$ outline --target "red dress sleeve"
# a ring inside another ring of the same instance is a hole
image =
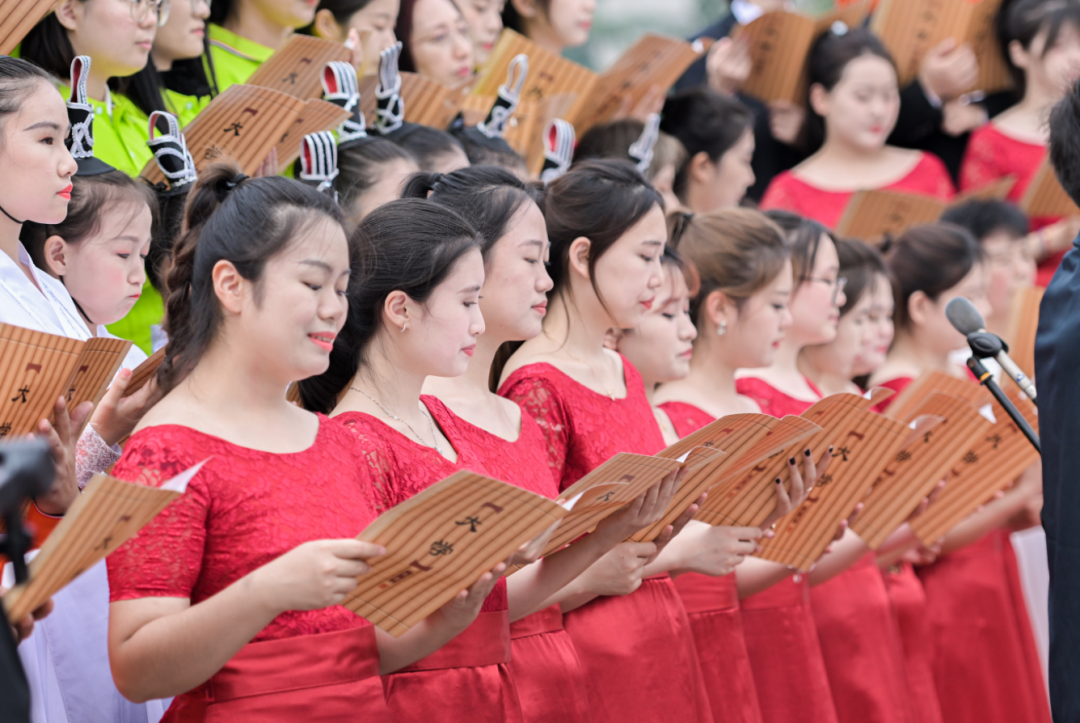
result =
[[[151,597],[169,597],[192,598],[203,562],[209,519],[212,513],[213,497],[208,482],[212,474],[211,461],[190,481],[184,494],[173,502],[134,537],[107,557],[110,574],[110,600],[115,601]],[[125,481],[157,487],[198,462],[186,453],[188,437],[186,428],[164,426],[146,429],[129,439],[123,456],[113,469],[112,476]]]
[[[884,413],[892,403],[906,387],[912,383],[913,378],[909,377],[898,378],[871,385],[887,388],[892,390],[896,393],[873,408],[876,412]]]
[[[972,132],[962,163],[960,174],[960,191],[967,191],[984,186],[1009,174],[999,163],[1001,149],[996,141],[999,136],[989,123]]]
[[[528,365],[515,371],[500,388],[499,394],[519,404],[525,414],[529,415],[538,425],[545,439],[547,451],[547,462],[555,480],[562,479],[569,448],[571,435],[570,417],[559,392],[559,387],[546,377],[536,372],[535,365]]]
[[[677,434],[681,439],[715,421],[715,417],[693,405],[684,402],[670,401],[658,405],[668,416]]]

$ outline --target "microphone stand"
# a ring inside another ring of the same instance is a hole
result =
[[[966,361],[968,366],[978,379],[980,384],[987,388],[1034,447],[1041,454],[1041,447],[1039,437],[1027,421],[1000,387],[994,380],[992,374],[986,369],[981,360],[994,357],[1003,350],[1003,342],[995,335],[984,332],[978,332],[967,335],[967,339],[973,355]]]

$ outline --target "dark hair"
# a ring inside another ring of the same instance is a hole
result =
[[[1080,3],[1075,0],[1008,0],[999,7],[995,20],[995,29],[1001,52],[1014,84],[1014,91],[1021,96],[1026,89],[1026,78],[1023,70],[1013,64],[1008,48],[1013,41],[1018,42],[1026,51],[1030,51],[1033,41],[1044,30],[1047,34],[1042,56],[1055,44],[1063,27],[1070,24],[1080,31]]]
[[[373,1],[371,0],[320,0],[317,10],[325,9],[329,10],[337,23],[342,26],[347,25],[352,16],[363,9]]]
[[[354,272],[349,284],[349,309],[345,325],[335,342],[327,372],[298,383],[304,408],[328,414],[336,405],[339,394],[345,389],[365,361],[368,347],[382,327],[382,304],[392,291],[401,290],[418,303],[424,303],[452,271],[459,259],[469,251],[480,246],[481,240],[469,223],[453,211],[439,204],[413,198],[396,200],[376,209],[364,219],[354,232],[350,240],[355,251]]]
[[[464,151],[461,142],[456,138],[448,133],[429,126],[413,125],[392,135],[391,140],[410,152],[422,170],[428,171],[432,170],[436,159],[459,150]]]
[[[1022,238],[1030,232],[1028,218],[1020,208],[1012,203],[995,199],[987,200],[974,199],[947,209],[941,217],[939,221],[964,227],[974,235],[980,242],[994,233],[1003,232],[1014,238]]]
[[[593,126],[579,139],[574,150],[574,163],[596,158],[613,158],[627,160],[635,163],[639,160],[630,155],[630,147],[640,139],[646,125],[641,121],[634,119],[623,119]],[[673,165],[677,172],[687,160],[687,153],[681,142],[669,133],[661,132],[654,148],[654,155],[646,174],[651,181],[657,172],[665,166]]]
[[[568,290],[570,248],[576,238],[585,237],[591,241],[588,263],[591,285],[599,298],[600,294],[596,282],[595,269],[598,259],[631,228],[655,207],[665,209],[662,197],[630,162],[615,160],[594,160],[582,163],[548,184],[543,208],[551,247],[549,272],[553,282],[553,295]]]
[[[704,152],[714,164],[736,144],[745,131],[753,126],[753,117],[749,109],[737,99],[707,88],[693,88],[676,93],[666,99],[662,114],[661,129],[678,139],[686,149],[686,157],[676,172],[673,191],[685,204],[689,178],[690,161],[699,153]]]
[[[677,270],[681,273],[686,284],[691,300],[696,298],[700,290],[701,285],[700,278],[694,263],[684,256],[672,246],[666,245],[661,256],[661,264]]]
[[[28,32],[22,42],[20,51],[21,57],[39,66],[48,73],[60,79],[69,79],[72,63],[76,56],[67,31],[60,23],[55,12],[51,12]],[[130,82],[129,78],[111,77],[107,82],[110,91],[126,94],[127,88]],[[152,65],[148,57],[147,64]],[[89,0],[78,0],[83,3]]]
[[[889,279],[889,274],[883,255],[874,247],[858,239],[847,239],[835,238],[840,268],[840,276],[846,279],[844,290],[846,301],[840,309],[840,316],[845,315],[855,307],[865,294],[873,289],[876,275]]]
[[[148,279],[153,287],[165,296],[165,272],[172,255],[172,251],[183,230],[184,213],[188,196],[191,190],[190,184],[176,191],[162,189],[160,185],[154,189],[157,200],[157,209],[152,234],[152,241],[145,265]]]
[[[880,39],[866,28],[857,28],[840,35],[830,30],[818,36],[811,48],[807,58],[806,116],[799,141],[806,151],[813,152],[820,148],[825,139],[825,123],[823,117],[815,112],[809,100],[812,87],[819,84],[826,92],[831,92],[840,81],[846,68],[852,61],[867,55],[881,57],[896,69],[894,59]]]
[[[794,283],[796,288],[809,279],[820,247],[821,237],[826,236],[835,241],[834,237],[826,227],[817,221],[783,210],[768,210],[765,215],[779,226],[786,236],[789,245],[793,267]]]
[[[407,161],[415,163],[416,160],[410,152],[387,138],[370,137],[364,141],[342,145],[338,149],[338,166],[339,174],[335,182],[341,204],[347,211],[355,205],[363,194],[379,181],[382,167],[394,161]]]
[[[1052,109],[1049,122],[1050,127],[1048,154],[1059,181],[1071,199],[1080,204],[1080,83],[1076,83]]]
[[[76,245],[99,232],[103,215],[109,210],[124,206],[144,204],[149,208],[153,219],[157,216],[157,199],[153,191],[146,183],[136,180],[117,170],[113,170],[102,174],[91,176],[73,176],[72,181],[72,192],[66,219],[56,224],[24,223],[20,235],[20,239],[38,268],[47,269],[45,254],[45,243],[50,236],[58,236],[70,244]]]
[[[523,35],[526,35],[525,24],[525,19],[517,11],[513,4],[513,0],[506,0],[502,15],[503,25]],[[535,0],[535,4],[540,12],[547,16],[551,0]]]
[[[158,371],[158,383],[166,393],[186,377],[213,342],[220,328],[222,316],[211,282],[214,265],[223,260],[232,263],[243,278],[258,283],[269,260],[289,246],[294,237],[320,219],[341,225],[341,210],[331,198],[300,182],[277,175],[248,180],[235,164],[217,163],[204,170],[188,196],[183,233],[177,241],[166,276],[165,329],[169,335],[165,358]]]
[[[455,210],[476,230],[482,241],[481,249],[485,259],[498,240],[507,233],[509,224],[517,212],[530,201],[538,205],[543,202],[543,192],[538,186],[524,182],[507,170],[493,166],[474,166],[456,170],[449,174],[429,173],[414,174],[403,189],[402,198],[426,199]]]
[[[909,329],[912,323],[908,307],[912,294],[919,290],[935,301],[945,292],[960,283],[985,256],[982,248],[970,232],[958,226],[940,223],[911,227],[894,241],[886,255],[886,262],[892,277],[896,307],[895,319],[898,329]]]
[[[524,177],[528,175],[528,170],[525,160],[502,137],[488,138],[475,127],[463,128],[457,130],[451,129],[450,134],[459,141],[471,165],[483,165],[498,166]]]
[[[36,83],[43,81],[52,86],[51,78],[40,67],[23,59],[4,56],[0,56],[0,124],[5,117],[18,111],[23,102],[30,93]]]
[[[694,265],[700,280],[700,289],[691,307],[691,317],[697,325],[700,306],[714,291],[721,291],[739,307],[749,298],[773,281],[781,271],[789,253],[783,233],[779,227],[760,212],[748,209],[727,209],[701,214],[674,212],[668,215],[670,245]]]

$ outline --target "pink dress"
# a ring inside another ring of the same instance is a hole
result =
[[[477,723],[523,722],[516,686],[509,666],[511,657],[507,590],[504,577],[497,584],[484,603],[477,619],[464,631],[435,653],[399,671],[383,677],[383,685],[387,703],[394,721],[422,723],[445,720],[467,720]],[[368,489],[375,512],[381,513],[403,502],[462,468],[462,458],[453,464],[433,449],[419,444],[372,415],[349,411],[332,419],[353,434],[370,480]],[[449,413],[438,399],[424,396],[423,403],[442,420],[450,419]],[[439,422],[451,444],[458,436],[456,430]]]
[[[563,721],[567,723],[585,723],[589,722],[588,697],[583,671],[571,638],[563,626],[563,616],[557,604],[510,624],[511,649],[512,655],[510,666],[526,723],[542,723],[546,721]],[[518,440],[510,442],[462,419],[442,405],[430,405],[431,410],[441,428],[457,430],[453,441],[462,456],[458,460],[466,468],[518,486],[551,499],[558,497],[559,488],[547,464],[546,441],[536,421],[523,412]]]
[[[745,639],[735,574],[713,577],[696,573],[685,573],[675,578],[674,582],[686,609],[694,634],[697,651],[715,719],[735,723],[761,723],[762,717],[758,696]],[[716,420],[711,415],[696,407],[682,402],[669,402],[658,406],[667,413],[680,439]]]
[[[818,188],[798,178],[793,171],[785,171],[775,177],[764,194],[761,204],[761,210],[779,209],[796,213],[807,218],[814,219],[832,230],[840,222],[854,193],[850,191],[829,191]],[[956,193],[944,163],[935,156],[924,152],[916,165],[905,177],[880,189],[933,197],[947,201]]]
[[[246,575],[308,540],[352,538],[376,517],[366,492],[370,484],[361,458],[347,433],[320,415],[318,433],[312,446],[299,453],[277,454],[244,448],[184,426],[164,425],[145,428],[132,436],[112,474],[121,479],[156,487],[195,464],[208,459],[180,497],[134,537],[107,557],[111,601],[156,597],[188,598],[196,606]],[[163,720],[169,722],[238,720],[289,721],[390,720],[378,676],[379,660],[373,625],[340,605],[319,610],[286,612],[278,616],[206,683],[174,699]]]
[[[626,596],[598,598],[564,616],[564,623],[584,668],[589,692],[589,711],[595,723],[643,723],[661,720],[688,722],[713,720],[699,665],[688,618],[668,574],[645,580],[636,592]],[[537,422],[546,438],[548,463],[563,490],[618,452],[654,454],[664,448],[663,438],[645,394],[642,379],[627,359],[623,359],[627,397],[615,400],[583,386],[550,364],[536,363],[517,369],[504,383],[498,393],[518,402]]]

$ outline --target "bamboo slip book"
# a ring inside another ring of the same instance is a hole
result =
[[[260,66],[246,82],[247,85],[258,86],[284,93],[304,101],[312,99],[322,99],[323,93],[321,76],[324,68],[331,61],[350,62],[350,52],[343,44],[303,34],[293,33],[282,47]]]
[[[403,106],[405,122],[428,126],[442,130],[446,129],[461,110],[475,82],[475,78],[469,78],[454,86],[446,86],[436,81],[413,72],[399,71],[401,86],[399,93]],[[360,98],[359,108],[370,127],[374,121],[377,105],[376,88],[379,82],[379,74],[360,76],[358,87]],[[482,112],[485,117],[494,101],[493,97]]]
[[[1080,210],[1062,187],[1048,158],[1044,159],[1025,192],[1020,204],[1021,209],[1032,219],[1051,218],[1080,215]]]
[[[87,485],[28,566],[30,575],[29,581],[8,591],[2,598],[9,620],[22,619],[79,576],[133,536],[174,500],[186,491],[187,484],[203,466],[203,461],[157,487],[152,487],[124,482],[104,474],[97,474]]]
[[[131,345],[130,341],[108,338],[93,338],[83,341],[4,324],[0,324],[0,408],[0,439],[33,433],[41,419],[51,418],[54,405],[60,396],[65,396],[69,410],[88,400],[96,405],[104,395],[121,365]]]
[[[57,4],[56,0],[1,0],[0,5],[0,55],[9,55],[22,41],[25,36],[36,24],[50,13]]]

